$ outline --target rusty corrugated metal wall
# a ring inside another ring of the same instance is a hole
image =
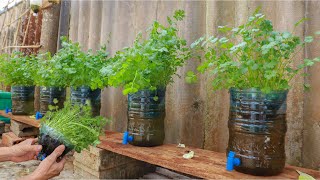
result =
[[[187,18],[180,24],[180,34],[187,39],[189,44],[204,34],[212,34],[217,33],[217,25],[224,25],[236,26],[246,21],[248,16],[260,5],[263,11],[274,24],[276,29],[291,31],[295,22],[306,16],[311,19],[296,30],[296,34],[302,37],[306,34],[320,30],[320,2],[313,1],[181,1],[76,1],[71,1],[70,38],[81,43],[85,50],[90,48],[94,49],[110,40],[109,49],[112,54],[126,46],[130,46],[138,32],[143,31],[155,20],[165,22],[166,16],[170,15],[177,9],[185,9]],[[175,77],[175,82],[167,87],[166,102],[166,142],[173,143],[184,143],[188,145],[223,152],[226,148],[228,137],[228,130],[227,126],[229,106],[229,95],[227,91],[212,92],[211,85],[211,77],[203,74],[199,83],[190,85],[185,83],[183,78]],[[289,93],[287,118],[288,128],[286,144],[287,162],[293,165],[300,165],[316,169],[320,169],[320,110],[320,63],[314,67],[305,70],[311,73],[311,77],[305,78],[299,76],[294,79],[293,88]],[[109,128],[118,131],[125,131],[127,122],[126,106],[126,97],[122,95],[121,89],[108,88],[103,91],[102,115],[114,118]],[[300,61],[305,57],[320,55],[318,47],[308,47],[296,57],[296,62]],[[197,61],[190,61],[177,72],[183,77],[187,71],[196,69]],[[303,84],[306,80],[313,86],[310,92],[303,92]]]
[[[320,30],[320,2],[314,1],[195,1],[99,1],[71,1],[71,14],[69,35],[72,40],[80,42],[85,49],[95,49],[109,40],[109,50],[112,54],[126,46],[130,46],[138,32],[143,31],[151,24],[153,20],[166,21],[166,16],[170,15],[177,9],[184,9],[187,15],[184,21],[179,24],[181,30],[180,34],[187,39],[189,44],[204,34],[217,34],[217,25],[224,25],[236,26],[246,21],[247,17],[260,5],[268,18],[272,20],[277,30],[286,30],[291,31],[295,22],[304,17],[308,17],[309,21],[296,30],[296,33],[302,37],[306,34],[311,34],[316,31]],[[223,152],[226,148],[228,137],[227,125],[229,108],[229,95],[227,91],[211,92],[211,77],[206,74],[200,77],[199,83],[190,85],[185,83],[183,78],[175,77],[175,83],[168,85],[166,103],[167,110],[166,123],[166,143],[184,143],[188,145]],[[312,75],[306,78],[298,77],[294,80],[293,89],[289,92],[288,107],[288,128],[286,145],[287,163],[294,165],[300,165],[320,170],[320,110],[320,64],[305,70]],[[121,89],[107,88],[103,91],[102,115],[114,118],[109,128],[118,131],[125,131],[127,122],[126,107],[127,109],[126,98],[122,94]],[[0,48],[10,45],[14,39],[15,28],[19,27],[17,22],[0,35]],[[308,47],[297,57],[296,62],[301,61],[303,57],[313,57],[319,55],[319,46]],[[27,8],[26,3],[22,3],[8,12],[11,21],[17,19]],[[183,67],[178,70],[178,74],[183,77],[187,71],[196,69],[198,62],[191,60]],[[303,92],[302,82],[309,82],[312,86],[311,92]],[[0,14],[0,28],[3,23],[8,24],[9,18],[4,21],[4,14]],[[39,38],[39,32],[29,37]],[[35,41],[31,39],[26,42],[31,45]],[[39,21],[31,19],[31,23],[38,23]],[[3,45],[3,39],[8,39]],[[39,24],[34,26],[29,27],[39,27]],[[27,22],[26,17],[23,22]]]

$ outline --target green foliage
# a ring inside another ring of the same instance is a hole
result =
[[[6,85],[10,85],[12,86],[16,85],[29,86],[33,86],[34,84],[34,78],[36,71],[35,64],[36,66],[36,61],[34,56],[33,55],[29,56],[24,56],[23,53],[19,52],[14,52],[10,55],[6,54],[2,54],[0,57],[0,82],[2,82]]]
[[[178,36],[177,22],[183,20],[184,16],[184,10],[177,10],[172,18],[168,16],[167,20],[169,25],[165,26],[156,21],[152,25],[148,30],[148,38],[142,40],[142,35],[138,34],[137,38],[132,46],[117,52],[110,64],[106,65],[101,69],[101,73],[110,78],[108,84],[115,87],[122,86],[124,87],[123,94],[134,93],[140,90],[146,89],[155,90],[160,87],[164,87],[172,81],[172,77],[176,72],[178,67],[182,66],[186,60],[190,57],[190,53],[189,49],[186,45],[186,41]]]
[[[204,53],[203,61],[197,70],[203,74],[206,70],[215,77],[212,83],[214,90],[234,88],[244,89],[249,88],[259,88],[264,92],[269,92],[273,90],[285,90],[290,89],[289,84],[293,77],[302,71],[305,67],[312,66],[315,62],[319,62],[319,58],[309,59],[302,60],[298,66],[294,66],[294,59],[298,53],[302,50],[307,43],[313,42],[313,36],[308,36],[303,40],[289,32],[282,32],[274,31],[273,26],[271,21],[266,19],[264,15],[256,12],[248,19],[247,23],[234,28],[230,28],[226,26],[218,26],[221,36],[212,36],[207,38],[203,37],[194,42],[191,47]],[[191,72],[187,74],[186,80],[192,83],[195,79],[195,74]],[[306,20],[303,19],[296,23],[297,26]]]
[[[104,75],[106,74],[101,73],[101,70],[104,65],[110,63],[110,58],[108,58],[109,54],[108,52],[107,54],[106,46],[102,46],[101,48],[94,53],[90,50],[88,51],[87,56],[87,61],[90,61],[90,63],[85,64],[84,67],[87,71],[87,73],[90,78],[90,82],[89,86],[90,86],[92,90],[99,88],[101,89],[105,87],[108,83],[108,77]]]
[[[54,59],[52,59],[52,57],[50,53],[46,53],[44,54],[40,54],[36,57],[37,59],[37,70],[35,78],[34,77],[36,85],[40,86],[53,87],[66,87],[67,83],[65,79],[64,80],[65,75],[61,69],[61,62]]]
[[[43,86],[60,87],[74,86],[72,87],[89,86],[93,90],[99,88],[103,88],[106,83],[107,85],[107,77],[101,73],[100,74],[101,67],[105,64],[108,59],[108,54],[105,46],[101,47],[96,53],[93,53],[91,49],[87,52],[82,51],[79,43],[74,43],[69,40],[65,37],[62,37],[62,48],[52,57],[48,54],[43,54],[38,56],[39,67],[38,69],[36,81],[37,85]]]
[[[63,109],[51,111],[47,112],[45,116],[41,120],[41,126],[47,126],[53,129],[58,135],[62,135],[67,142],[72,144],[77,152],[81,152],[82,149],[86,148],[90,145],[95,145],[99,144],[99,136],[103,133],[103,129],[107,121],[102,117],[92,117],[91,110],[91,106],[87,105],[83,106],[76,105],[72,106],[70,102],[66,102]]]

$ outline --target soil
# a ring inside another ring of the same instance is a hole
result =
[[[241,162],[240,166],[234,168],[238,171],[249,174],[261,176],[269,176],[281,173],[285,165],[285,145],[286,123],[286,91],[282,91],[265,94],[260,91],[249,89],[251,90],[241,90],[231,89],[231,101],[229,121],[229,142],[227,152],[234,151]]]
[[[71,100],[72,104],[81,104],[85,105],[87,102],[89,99],[92,110],[92,116],[98,116],[100,115],[101,103],[101,89],[92,90],[88,87],[83,86],[78,88],[77,89],[71,88]]]
[[[43,146],[43,147],[41,151],[38,156],[39,159],[45,158],[46,157],[52,153],[59,145],[63,144],[67,147],[66,148],[62,154],[59,158],[61,158],[73,149],[73,147],[67,144],[60,140],[58,140],[55,138],[50,137],[50,135],[42,133],[40,133],[39,142],[37,142]]]
[[[40,112],[41,114],[45,114],[49,109],[49,105],[53,106],[57,106],[59,110],[60,109],[63,108],[65,100],[66,100],[66,92],[64,88],[48,87],[40,87]],[[54,102],[55,98],[58,102],[56,105]]]
[[[52,106],[58,107],[58,109],[62,109],[64,107],[64,103],[65,99],[64,98],[58,99],[57,97],[56,100],[57,98],[59,102],[60,103],[55,104],[52,102],[50,102],[46,100],[40,100],[40,112],[41,114],[45,114],[48,110],[49,112],[49,108],[50,104]]]
[[[11,91],[12,107],[12,114],[15,115],[30,115],[34,114],[34,86],[29,87],[21,86],[14,86],[16,87],[12,87]]]
[[[34,102],[33,98],[32,100],[21,101],[12,99],[12,114],[15,115],[30,115],[34,114]]]
[[[142,90],[134,94],[128,94],[128,131],[130,136],[133,136],[133,141],[128,143],[137,146],[142,146],[146,147],[162,145],[165,137],[164,130],[165,106],[165,90],[159,90],[154,92],[146,90]],[[153,100],[156,95],[158,98],[157,100]]]

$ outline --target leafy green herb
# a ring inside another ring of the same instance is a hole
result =
[[[68,85],[67,81],[64,79],[65,75],[65,73],[61,70],[62,66],[62,62],[55,60],[57,59],[52,59],[52,57],[50,53],[46,53],[44,54],[39,54],[37,57],[37,73],[35,77],[35,81],[36,85],[40,86],[53,87],[67,87]]]
[[[68,142],[72,144],[77,152],[81,152],[82,149],[86,148],[90,145],[95,145],[99,143],[99,138],[107,121],[102,117],[92,117],[91,112],[91,106],[85,106],[87,105],[82,106],[76,105],[72,106],[70,102],[66,102],[63,109],[56,111],[50,111],[46,113],[46,116],[41,119],[42,126],[47,126],[51,128],[60,135],[62,135],[64,139]]]
[[[52,58],[50,54],[43,54],[38,56],[39,66],[36,79],[37,85],[45,86],[58,87],[62,87],[73,86],[71,87],[89,86],[93,90],[99,88],[103,88],[107,82],[108,78],[104,74],[100,73],[101,68],[107,62],[108,58],[108,54],[105,46],[101,47],[96,53],[93,53],[91,49],[87,52],[82,51],[79,43],[74,43],[69,40],[65,37],[62,37],[62,44],[63,48],[58,51]]]
[[[2,54],[0,57],[0,82],[2,82],[6,85],[12,85],[33,86],[34,84],[34,78],[36,71],[36,60],[34,56],[32,55],[28,56],[24,56],[23,53],[19,52],[14,52],[10,55],[6,54]]]
[[[203,37],[194,42],[191,47],[204,53],[203,61],[197,70],[202,73],[207,71],[215,77],[212,83],[214,90],[234,88],[244,89],[249,88],[258,88],[265,92],[269,92],[275,90],[286,90],[290,89],[290,81],[306,67],[314,65],[315,62],[319,62],[319,58],[310,59],[306,59],[300,62],[299,66],[294,66],[294,59],[298,53],[302,50],[307,43],[313,42],[313,36],[308,36],[303,40],[289,32],[282,32],[274,31],[273,26],[271,21],[266,19],[264,15],[257,11],[248,19],[247,23],[234,28],[223,26],[218,27],[221,36],[214,36],[206,38]],[[187,82],[194,82],[196,78],[194,73],[188,72],[186,79]],[[297,26],[306,20],[303,19],[296,23]]]
[[[148,30],[149,35],[147,39],[143,40],[141,34],[138,35],[132,47],[129,47],[117,52],[110,64],[104,66],[101,70],[102,73],[109,78],[108,84],[115,87],[124,86],[123,94],[134,93],[140,90],[148,89],[153,90],[164,87],[168,84],[172,82],[172,77],[176,72],[178,67],[182,66],[186,60],[190,58],[190,51],[186,44],[186,40],[179,37],[178,35],[177,22],[183,20],[185,15],[183,10],[177,10],[174,15],[172,20],[171,16],[167,18],[169,25],[165,26],[156,21],[152,25]]]

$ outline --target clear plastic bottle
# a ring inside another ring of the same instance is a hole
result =
[[[164,130],[165,106],[165,89],[160,89],[156,91],[144,90],[139,91],[136,93],[128,95],[128,131],[130,136],[133,136],[133,141],[128,143],[133,145],[140,146],[145,146],[145,147],[162,145],[164,140],[165,135]]]
[[[286,123],[286,105],[287,91],[273,91],[266,94],[257,89],[247,89],[243,90],[235,89],[231,89],[230,92],[231,97],[230,101],[229,130],[229,142],[227,152],[232,151],[236,152],[236,157],[240,158],[241,162],[240,166],[234,168],[235,170],[249,174],[267,176],[281,173],[285,165],[285,136],[287,128]]]
[[[71,103],[74,104],[81,104],[85,105],[89,100],[92,110],[92,115],[94,116],[98,116],[100,115],[101,103],[101,89],[91,90],[90,87],[84,86],[80,86],[82,87],[74,88],[71,87]]]
[[[15,115],[31,115],[35,113],[34,106],[34,93],[35,87],[33,86],[12,86],[11,89],[12,109],[12,114]]]
[[[65,88],[55,87],[40,87],[40,112],[41,114],[45,114],[49,109],[49,105],[53,106],[57,106],[59,110],[60,109],[63,108],[64,103],[66,98],[66,92]],[[57,103],[54,102],[54,100],[57,100]]]

